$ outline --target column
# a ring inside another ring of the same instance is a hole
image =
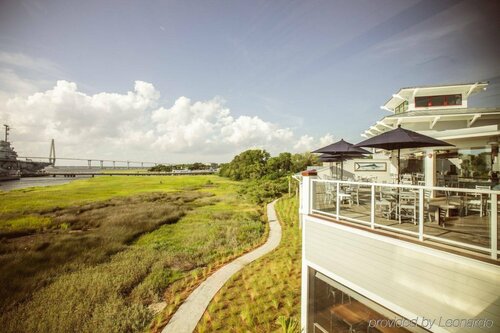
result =
[[[307,332],[308,302],[308,298],[309,276],[308,267],[306,263],[305,242],[306,225],[305,220],[305,216],[309,214],[312,208],[311,205],[313,192],[312,179],[318,178],[316,170],[307,170],[302,172],[302,180],[300,184],[299,210],[300,226],[302,230],[302,265],[301,272],[302,270],[301,279],[301,332]]]
[[[302,172],[302,179],[300,183],[299,209],[299,227],[302,227],[303,221],[303,215],[308,215],[313,207],[310,207],[312,191],[312,186],[311,179],[317,178],[317,174],[316,170],[307,170]]]
[[[436,156],[436,152],[432,149],[426,149],[425,152],[424,164],[425,186],[436,186],[436,163],[437,159]],[[434,191],[431,191],[431,197],[434,197]]]
[[[499,156],[499,143],[497,142],[492,142],[491,144],[490,142],[491,148],[491,175],[490,180],[491,178],[492,187],[496,186],[499,182],[500,172],[500,160],[498,154]]]

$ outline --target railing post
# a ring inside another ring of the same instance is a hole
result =
[[[491,259],[498,259],[498,217],[498,193],[492,193],[490,198],[491,206],[491,220],[490,233],[491,255]]]
[[[340,195],[339,197],[340,189],[340,183],[337,182],[336,191],[336,219],[339,220],[340,208]]]
[[[424,189],[420,187],[419,192],[419,219],[418,224],[419,222],[418,228],[419,240],[422,241],[424,240],[423,234],[424,232]]]
[[[375,190],[375,185],[371,185],[371,204],[370,217],[371,229],[375,229]]]
[[[314,197],[313,188],[313,184],[312,180],[315,178],[317,174],[315,170],[309,170],[302,172],[302,181],[300,187],[300,205],[299,209],[300,221],[300,226],[301,228],[304,220],[303,215],[310,215],[313,205],[313,195]]]

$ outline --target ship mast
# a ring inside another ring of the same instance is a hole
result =
[[[8,139],[8,134],[10,129],[9,125],[4,124],[5,130],[5,140],[7,143]]]

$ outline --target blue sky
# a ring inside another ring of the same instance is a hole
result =
[[[361,141],[360,133],[384,115],[379,106],[401,87],[458,82],[491,81],[488,90],[473,100],[475,106],[499,106],[500,101],[500,6],[496,1],[365,1],[1,1],[0,6],[0,120],[11,123],[17,150],[25,154],[47,154],[49,138],[54,137],[62,155],[75,156],[151,159],[165,161],[222,161],[248,147],[263,147],[273,152],[306,150],[342,138],[355,142]]]

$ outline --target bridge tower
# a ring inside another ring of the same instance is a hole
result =
[[[56,158],[55,146],[55,142],[53,138],[51,141],[51,144],[49,156],[49,163],[53,164],[51,165],[54,166],[55,166]]]
[[[9,125],[4,124],[5,130],[5,142],[9,141],[8,140],[8,137],[10,128]]]

